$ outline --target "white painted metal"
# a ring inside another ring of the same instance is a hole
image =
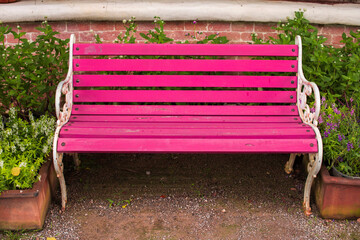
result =
[[[73,101],[72,97],[73,93],[72,77],[73,75],[73,45],[75,42],[75,37],[73,33],[70,37],[69,52],[69,67],[67,75],[65,79],[58,84],[56,91],[55,100],[55,104],[57,120],[57,127],[54,135],[53,148],[53,161],[55,170],[59,179],[60,183],[62,198],[62,209],[65,210],[66,200],[67,202],[67,197],[65,181],[63,174],[63,153],[58,153],[57,151],[58,139],[61,128],[69,121],[71,114],[72,107]],[[65,95],[65,102],[63,106],[62,112],[60,106],[62,93]]]
[[[309,215],[311,214],[310,199],[311,186],[319,171],[321,167],[323,156],[323,144],[320,132],[317,127],[318,123],[318,119],[320,112],[320,93],[318,88],[316,84],[307,80],[306,79],[303,73],[302,66],[302,44],[300,36],[296,36],[295,43],[298,47],[298,71],[297,78],[298,76],[297,97],[297,104],[300,116],[300,117],[304,123],[312,127],[316,135],[318,146],[318,152],[315,154],[309,154],[308,175],[305,185],[304,194],[304,200],[303,207],[304,205],[305,214]],[[315,100],[314,105],[314,112],[311,112],[310,108],[306,101],[308,96],[312,94],[313,91]]]
[[[293,172],[293,167],[295,160],[296,156],[300,156],[303,154],[299,153],[294,153],[290,154],[289,160],[287,162],[285,166],[285,171],[287,174],[291,174],[289,173]]]

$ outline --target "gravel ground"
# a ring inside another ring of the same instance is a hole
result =
[[[66,212],[60,213],[60,191],[56,196],[50,208],[43,231],[0,232],[0,239],[46,239],[52,237],[59,239],[360,239],[360,223],[355,220],[326,220],[321,218],[314,203],[312,202],[313,213],[312,217],[305,217],[301,208],[305,178],[297,166],[294,174],[288,175],[282,170],[289,155],[237,155],[215,154],[129,154],[115,155],[94,154],[90,155],[81,155],[82,163],[80,170],[74,171],[71,159],[65,159],[65,173],[69,197]]]

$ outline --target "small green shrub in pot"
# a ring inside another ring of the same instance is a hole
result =
[[[0,114],[0,193],[5,190],[25,189],[30,188],[39,178],[38,172],[43,163],[47,160],[52,147],[53,136],[55,128],[55,118],[48,115],[43,115],[39,118],[35,119],[31,113],[29,115],[29,121],[20,118],[15,108],[10,108],[8,119],[3,119]]]
[[[360,177],[360,120],[358,115],[356,115],[356,108],[359,106],[353,98],[344,103],[332,100],[327,100],[323,96],[321,107],[321,111],[319,119],[319,127],[321,132],[324,145],[324,160],[329,168],[334,167],[344,174],[354,177]]]

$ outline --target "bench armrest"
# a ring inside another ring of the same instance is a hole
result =
[[[303,122],[308,124],[312,124],[317,127],[318,123],[318,120],[320,112],[320,94],[319,90],[317,86],[314,82],[309,82],[305,77],[303,73],[302,66],[302,47],[301,40],[300,36],[296,36],[295,43],[299,46],[298,69],[298,75],[297,98],[297,104],[300,116]],[[309,96],[314,92],[315,103],[314,104],[314,110],[312,111],[307,103],[307,96]]]
[[[59,83],[56,90],[55,99],[55,107],[57,119],[57,126],[61,126],[67,122],[70,118],[73,101],[72,97],[73,93],[73,87],[72,83],[73,69],[72,63],[73,57],[73,45],[75,41],[75,36],[71,35],[70,39],[69,52],[69,67],[67,75],[65,79]],[[65,102],[61,112],[61,97],[63,93],[65,96]]]

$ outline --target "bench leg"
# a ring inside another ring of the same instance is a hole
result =
[[[62,211],[64,211],[66,206],[67,198],[66,186],[64,177],[63,172],[63,153],[56,153],[56,159],[54,159],[54,167],[58,178],[60,183],[61,194],[62,198]]]
[[[300,155],[296,153],[291,153],[290,156],[289,160],[286,162],[285,167],[285,171],[288,175],[289,174],[293,171],[293,167],[296,156]]]
[[[309,154],[308,173],[308,174],[305,185],[304,194],[304,199],[303,206],[305,214],[306,215],[308,216],[312,214],[310,204],[310,196],[312,184],[317,175],[319,171],[321,166],[322,160],[319,156],[319,154]]]
[[[73,153],[72,155],[74,160],[75,168],[78,169],[79,169],[80,163],[81,165],[81,162],[79,158],[78,153]]]

